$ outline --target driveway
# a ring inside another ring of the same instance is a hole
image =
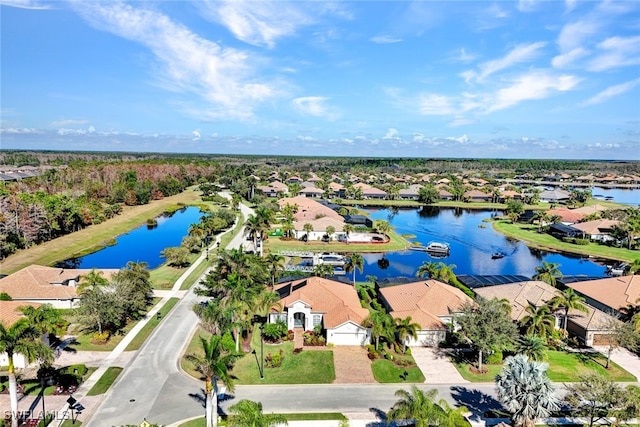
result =
[[[426,378],[425,383],[432,384],[456,384],[469,383],[459,373],[453,365],[443,350],[437,348],[423,347],[411,347],[411,353],[414,359]]]
[[[619,348],[614,349],[611,355],[611,360],[616,363],[636,377],[636,381],[640,381],[640,357],[626,349],[621,347],[617,347]],[[607,357],[608,347],[604,346],[597,346],[593,348]]]

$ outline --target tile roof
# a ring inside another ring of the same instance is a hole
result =
[[[0,322],[6,327],[10,326],[23,316],[21,312],[17,309],[20,307],[27,306],[39,307],[43,304],[37,303],[30,303],[23,301],[0,301]]]
[[[343,218],[339,213],[315,200],[302,196],[297,196],[290,198],[285,198],[278,200],[278,203],[281,207],[287,204],[298,206],[298,212],[294,214],[295,221],[302,222],[309,222],[323,216],[331,218],[344,223]]]
[[[76,287],[74,285],[79,281],[81,276],[89,273],[92,269],[68,269],[35,265],[31,265],[20,270],[10,275],[0,279],[0,293],[5,292],[11,296],[14,300],[19,299],[71,299],[77,297]],[[118,270],[101,270],[107,279]]]
[[[599,219],[601,220],[596,220],[579,223],[572,224],[572,227],[582,231],[586,234],[594,235],[599,234],[608,234],[612,229],[614,225],[620,224],[620,221],[607,219]]]
[[[347,284],[315,276],[278,285],[274,290],[283,296],[280,302],[283,308],[297,301],[302,301],[311,307],[312,312],[323,313],[323,320],[325,328],[334,328],[350,321],[360,325],[369,313],[367,309],[361,307],[360,300],[354,287]]]
[[[558,215],[563,222],[569,222],[574,223],[580,221],[585,215],[570,209],[566,208],[558,208],[554,209],[551,209],[546,212],[549,215]]]
[[[392,316],[396,318],[405,318],[410,315],[413,322],[418,323],[422,330],[433,329],[441,329],[446,327],[439,316],[448,316],[459,310],[467,303],[471,303],[472,299],[456,288],[433,279],[380,288],[380,293],[390,308]]]
[[[638,299],[640,299],[640,275],[631,275],[578,282],[566,284],[577,292],[583,295],[599,302],[615,310],[617,310],[630,304],[634,305],[638,305]]]

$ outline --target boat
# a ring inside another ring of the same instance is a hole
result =
[[[625,263],[617,263],[619,264],[611,265],[607,266],[606,270],[609,275],[615,277],[624,275],[625,272],[628,267],[629,266]]]
[[[439,242],[429,242],[427,246],[419,245],[411,246],[409,249],[414,250],[427,252],[431,254],[444,255],[448,255],[450,251],[450,247],[447,243]]]
[[[499,251],[500,252],[494,252],[491,257],[493,259],[500,259],[506,256],[507,255],[503,252]]]

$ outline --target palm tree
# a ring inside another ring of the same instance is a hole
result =
[[[343,226],[343,230],[346,234],[347,239],[346,242],[348,244],[349,234],[355,230],[355,228],[352,224],[348,224],[348,223]]]
[[[333,226],[330,225],[326,227],[325,232],[329,239],[330,242],[332,239],[332,237],[336,230],[334,226]]]
[[[261,219],[256,215],[250,215],[247,219],[245,223],[245,231],[248,235],[253,236],[253,240],[254,250],[258,253],[258,239],[262,239],[263,236],[269,226],[264,224]]]
[[[30,324],[28,318],[21,318],[10,326],[8,328],[0,321],[0,353],[6,353],[8,360],[8,369],[10,402],[12,414],[18,414],[17,385],[17,380],[15,372],[14,355],[18,353],[22,355],[29,363],[37,359],[50,363],[53,359],[53,355],[51,349],[39,340],[40,334],[36,327]],[[18,420],[17,416],[12,416],[11,421],[11,427],[18,427]]]
[[[389,222],[384,220],[377,220],[375,224],[375,229],[380,233],[381,233],[387,237],[391,229],[391,226]]]
[[[90,272],[80,278],[80,281],[77,288],[77,293],[80,295],[89,290],[93,290],[105,287],[109,284],[109,281],[103,277],[103,272],[93,269]]]
[[[264,414],[263,412],[262,403],[244,399],[229,407],[229,410],[233,415],[229,418],[230,426],[235,427],[274,427],[280,425],[287,425],[287,419],[283,415],[277,414]]]
[[[364,263],[364,259],[362,255],[357,253],[354,253],[349,256],[344,266],[346,273],[353,273],[353,282],[354,288],[356,283],[356,270],[360,271],[361,275],[363,273]]]
[[[520,337],[516,343],[515,348],[515,352],[526,355],[529,359],[537,361],[543,360],[546,352],[546,347],[545,343],[543,339],[537,336],[531,335],[525,335]]]
[[[571,288],[567,288],[562,292],[558,294],[548,301],[548,305],[554,310],[561,308],[564,310],[563,330],[567,331],[568,318],[570,309],[577,310],[586,313],[590,312],[585,304],[585,299],[579,295]]]
[[[19,308],[20,312],[28,319],[30,324],[38,330],[41,335],[46,335],[46,343],[49,343],[49,335],[58,333],[63,326],[65,322],[61,315],[59,310],[55,309],[51,304],[44,304],[36,308],[32,306],[23,306]]]
[[[440,427],[470,427],[470,422],[466,419],[465,414],[469,412],[468,408],[462,406],[455,408],[451,407],[446,400],[442,399],[438,403],[438,404],[442,411],[439,418],[438,425]]]
[[[326,277],[334,275],[335,273],[333,266],[332,266],[328,264],[319,264],[314,266],[313,271],[313,275],[320,277],[326,278]]]
[[[235,360],[240,356],[230,353],[223,348],[221,335],[212,335],[208,341],[204,338],[200,336],[200,340],[202,347],[203,355],[198,355],[193,353],[186,356],[186,360],[194,364],[197,371],[205,377],[205,394],[206,402],[205,407],[206,423],[206,427],[213,427],[217,426],[217,416],[218,396],[219,392],[218,385],[218,381],[225,385],[229,391],[233,391],[233,382],[229,371]]]
[[[550,218],[546,211],[542,210],[537,210],[539,211],[536,211],[532,218],[532,222],[536,222],[537,220],[538,226],[538,231],[542,233],[542,229],[546,223],[548,223]]]
[[[381,338],[385,339],[389,342],[392,342],[392,338],[395,332],[393,319],[389,314],[380,307],[376,308],[372,308],[369,310],[369,314],[363,321],[363,326],[371,329],[371,334],[375,341],[375,350],[379,349],[379,342]]]
[[[529,361],[526,355],[520,354],[506,358],[502,371],[495,377],[499,400],[511,414],[512,419],[516,427],[534,427],[536,419],[549,416],[551,412],[559,408],[559,403],[554,394],[554,388],[547,374],[547,365],[541,362]]]
[[[442,410],[434,401],[438,391],[434,389],[425,392],[412,385],[411,392],[402,389],[395,392],[395,396],[401,397],[391,408],[387,414],[387,421],[410,420],[414,420],[416,427],[427,427],[431,425],[439,425],[441,417]]]
[[[402,344],[403,351],[402,349],[403,355],[406,351],[406,340],[410,337],[417,341],[417,332],[420,328],[420,325],[416,323],[412,323],[412,319],[411,316],[408,316],[403,319],[395,319],[395,325],[398,342]]]
[[[536,274],[531,278],[534,280],[539,280],[544,282],[552,286],[556,287],[556,279],[560,278],[563,276],[559,269],[560,265],[561,264],[549,262],[543,261],[541,266],[535,267]]]
[[[268,267],[269,271],[271,275],[271,288],[273,289],[275,286],[275,282],[277,279],[280,271],[284,270],[284,257],[277,254],[269,253],[266,258],[265,261]]]
[[[303,230],[306,233],[307,243],[309,239],[309,235],[313,230],[313,225],[310,223],[305,223],[303,226]]]
[[[438,271],[438,263],[426,261],[421,264],[417,270],[416,275],[418,277],[422,277],[433,278],[437,277]]]
[[[547,339],[552,334],[555,327],[555,316],[553,315],[549,306],[545,305],[537,307],[534,303],[529,302],[525,310],[527,314],[520,321],[521,327],[525,330],[526,334],[539,336],[540,338]]]

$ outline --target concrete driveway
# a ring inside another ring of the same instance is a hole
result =
[[[640,381],[640,357],[626,349],[622,347],[619,347],[614,349],[611,355],[611,360],[635,376],[637,381]],[[605,346],[595,346],[594,349],[606,356],[609,349]]]
[[[456,384],[469,383],[459,373],[453,365],[443,350],[437,348],[423,347],[411,347],[411,353],[414,359],[426,378],[425,383],[430,384]]]

